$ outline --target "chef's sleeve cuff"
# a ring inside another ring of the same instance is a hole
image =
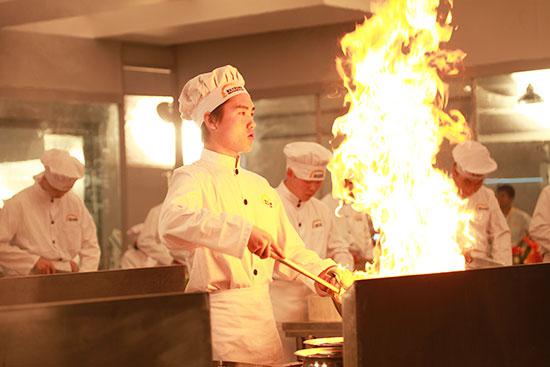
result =
[[[247,221],[243,221],[243,225],[240,237],[238,241],[238,245],[231,249],[231,251],[227,254],[234,256],[238,258],[243,258],[244,252],[247,247],[248,243],[253,227],[251,223]]]

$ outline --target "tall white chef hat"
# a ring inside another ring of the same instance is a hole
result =
[[[244,79],[237,69],[229,64],[215,69],[212,72],[201,74],[188,81],[183,88],[179,98],[179,109],[182,119],[195,121],[199,126],[203,123],[204,113],[212,111],[229,99],[239,94],[248,93],[244,87],[245,83]]]
[[[483,179],[488,174],[496,170],[497,168],[497,163],[492,159],[488,150],[484,145],[476,141],[466,141],[459,144],[453,149],[452,154],[453,158],[457,165],[457,169],[462,176],[472,179],[477,180]]]
[[[84,176],[84,165],[75,158],[70,155],[67,151],[58,149],[51,149],[44,152],[41,158],[41,161],[45,168],[44,176],[50,185],[54,188],[61,191],[67,191],[71,189],[75,181]]]
[[[299,179],[311,181],[321,181],[325,179],[326,167],[332,156],[332,153],[327,149],[319,144],[311,142],[293,142],[286,145],[283,151],[287,158],[287,169],[290,168]]]

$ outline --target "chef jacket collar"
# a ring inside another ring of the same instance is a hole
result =
[[[45,200],[46,201],[51,201],[57,199],[50,196],[50,194],[40,185],[40,181],[42,178],[44,174],[44,172],[41,173],[33,177],[35,181],[34,185],[33,186],[34,190],[38,196],[40,198]]]
[[[283,179],[278,188],[280,190],[279,193],[287,200],[291,203],[293,207],[300,208],[303,204],[303,203],[295,194],[291,192],[285,184]]]
[[[203,149],[201,156],[201,160],[209,162],[222,167],[228,168],[233,170],[239,168],[240,168],[240,155],[236,158],[234,157],[212,151],[207,149]]]

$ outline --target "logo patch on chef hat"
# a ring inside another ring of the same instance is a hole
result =
[[[229,96],[235,93],[244,91],[244,87],[238,83],[232,82],[233,83],[228,83],[223,86],[221,90],[222,96],[224,99]]]
[[[263,194],[262,197],[262,202],[266,205],[271,208],[273,207],[273,204],[269,196],[265,194]]]
[[[69,222],[77,222],[78,220],[78,216],[74,214],[68,214],[66,217],[66,221]]]
[[[318,228],[323,226],[322,221],[319,219],[315,220],[314,220],[312,224],[312,228]]]
[[[311,170],[309,177],[312,179],[317,179],[315,180],[323,179],[325,176],[325,171],[323,170],[313,170],[312,172]]]

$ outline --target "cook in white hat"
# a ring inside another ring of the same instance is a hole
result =
[[[254,139],[254,103],[246,90],[243,77],[234,66],[227,65],[191,79],[183,88],[179,101],[182,118],[193,120],[202,127],[205,148],[199,161],[174,171],[169,190],[160,214],[159,233],[171,250],[188,250],[193,258],[189,271],[190,277],[186,292],[210,292],[213,357],[218,360],[256,364],[274,364],[281,358],[281,345],[273,316],[268,287],[274,272],[287,279],[297,278],[297,273],[275,263],[271,256],[285,256],[305,266],[310,271],[329,280],[328,269],[336,264],[331,260],[321,260],[316,253],[307,249],[287,218],[278,195],[264,178],[240,166],[240,155],[251,150]]]
[[[23,190],[7,201],[0,215],[0,265],[6,275],[48,274],[59,272],[94,271],[98,268],[100,253],[96,232],[96,227],[91,216],[81,199],[70,191],[76,180],[84,175],[84,166],[65,151],[57,149],[45,151],[41,158],[45,171],[35,177],[36,181],[34,185]]]
[[[155,206],[149,210],[144,222],[133,226],[126,232],[128,240],[131,244],[121,257],[120,265],[122,269],[140,268],[171,265],[176,263],[186,265],[189,261],[187,252],[183,250],[178,253],[170,252],[160,237],[158,232],[160,211],[163,203]],[[161,175],[166,182],[169,188],[172,171],[164,171]]]
[[[452,155],[455,162],[456,177],[460,180],[457,185],[463,197],[469,197],[480,188],[486,175],[493,172],[497,169],[497,163],[491,157],[487,148],[477,141],[466,141],[453,148]]]
[[[512,265],[511,237],[509,228],[493,191],[482,185],[486,175],[497,170],[497,164],[491,157],[487,148],[477,141],[467,141],[457,145],[452,151],[452,155],[455,162],[452,171],[452,177],[461,196],[467,200],[468,207],[474,214],[470,224],[475,238],[475,244],[472,250],[465,255],[468,268],[477,268]]]
[[[326,171],[326,167],[332,157],[332,153],[327,149],[319,144],[312,142],[293,142],[286,145],[283,151],[287,159],[287,170],[290,169],[295,176],[302,180],[307,181],[324,182]]]
[[[293,142],[286,145],[283,150],[286,157],[286,176],[276,189],[282,201],[290,221],[304,242],[307,248],[313,250],[322,258],[331,258],[336,262],[353,270],[354,259],[349,251],[349,243],[345,242],[341,233],[337,228],[334,215],[326,205],[314,196],[320,188],[325,178],[327,165],[332,157],[332,153],[322,145],[312,142]],[[296,344],[294,338],[287,338],[280,324],[287,322],[308,322],[307,311],[308,297],[314,293],[302,284],[277,278],[271,285],[271,294],[275,317],[283,343],[286,363],[293,361]]]
[[[251,98],[244,86],[245,82],[242,76],[237,69],[227,64],[226,66],[215,69],[211,72],[198,75],[186,83],[179,97],[179,108],[182,119],[195,121],[200,126],[204,121],[206,113],[210,113],[229,99],[238,95],[243,94]]]
[[[55,190],[51,193],[56,197],[60,197],[70,190],[71,190],[75,182],[84,175],[84,167],[82,163],[70,155],[67,151],[58,149],[51,149],[44,152],[41,159],[45,169],[44,173],[44,177],[48,185]]]

